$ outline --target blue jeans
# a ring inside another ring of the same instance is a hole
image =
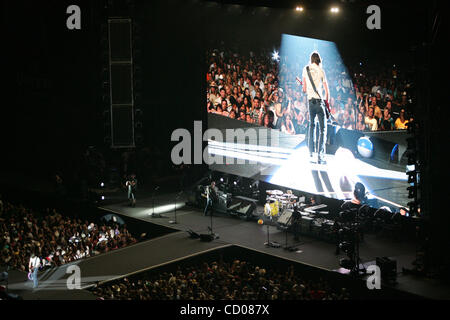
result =
[[[128,186],[128,199],[130,200],[134,200],[135,198],[134,193],[131,186]]]
[[[38,268],[34,268],[32,276],[33,282],[33,288],[37,288],[38,284]]]
[[[310,121],[308,143],[310,153],[317,152],[320,158],[325,152],[326,134],[327,127],[324,107],[322,105],[322,101],[319,99],[309,99],[309,109]],[[317,137],[316,130],[316,125],[315,120],[316,116],[318,119],[318,123],[319,131]]]
[[[210,199],[208,199],[206,203],[206,205],[204,211],[204,215],[206,216],[208,211],[211,207],[212,210],[212,200]]]

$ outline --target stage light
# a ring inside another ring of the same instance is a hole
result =
[[[279,57],[279,52],[275,50],[274,51],[272,54],[272,60],[277,61],[279,60],[280,56]]]
[[[105,200],[105,196],[101,196],[101,200]]]
[[[417,187],[415,186],[411,186],[407,188],[408,192],[408,198],[416,198],[417,194]]]
[[[104,187],[104,183],[102,181],[100,184],[100,187]]]
[[[234,185],[237,185],[237,183],[238,182],[234,181]]]
[[[409,208],[409,215],[415,215],[420,213],[420,209],[419,205],[417,201],[410,201],[412,202],[408,202],[407,205]]]
[[[354,244],[351,242],[344,241],[339,244],[339,248],[345,253],[351,255],[354,251]]]
[[[417,180],[417,171],[413,170],[414,171],[409,171],[407,172],[408,178],[408,183],[415,183]]]
[[[330,10],[331,13],[338,13],[339,12],[339,8],[337,7],[332,7]]]
[[[295,10],[299,12],[302,12],[304,10],[303,7],[299,6],[297,6]]]
[[[220,181],[223,182],[225,180],[222,178],[220,178]]]
[[[372,157],[374,149],[374,146],[372,142],[369,137],[365,136],[362,137],[357,140],[357,149],[360,155],[366,158],[368,158]]]
[[[185,202],[178,202],[174,204],[169,204],[165,205],[155,206],[154,211],[152,207],[148,212],[147,210],[147,215],[151,216],[151,215],[155,214],[156,215],[169,212],[173,212],[176,206],[177,211],[183,207],[185,206]]]
[[[357,212],[357,209],[348,209],[350,210],[346,210],[339,212],[339,217],[341,221],[351,221],[355,220]]]
[[[385,206],[381,207],[382,208],[377,209],[373,215],[374,220],[375,219],[378,219],[384,221],[388,219],[392,216],[392,213],[391,209]]]

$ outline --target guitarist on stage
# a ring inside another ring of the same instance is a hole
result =
[[[303,90],[307,95],[309,103],[309,116],[310,120],[308,144],[310,153],[311,161],[315,162],[314,152],[316,152],[318,156],[317,160],[319,164],[325,164],[325,157],[324,159],[325,150],[327,123],[327,119],[330,115],[328,106],[329,92],[325,73],[321,66],[321,59],[318,52],[314,51],[311,55],[310,60],[311,62],[303,69],[302,78]],[[316,136],[316,117],[317,117],[319,128],[319,133],[317,138]],[[325,99],[323,99],[322,91],[325,90]]]
[[[135,192],[136,194],[137,184],[137,180],[135,175],[133,173],[127,181],[126,181],[125,185],[127,189],[128,194],[128,198],[130,202],[130,206],[135,207],[136,201]]]
[[[211,216],[213,213],[213,207],[215,200],[216,202],[217,196],[215,186],[215,181],[213,181],[212,180],[211,185],[205,187],[205,193],[203,196],[207,198],[206,205],[204,211],[204,216],[207,216],[208,212],[211,211]]]

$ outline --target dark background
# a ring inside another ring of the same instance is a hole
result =
[[[48,179],[57,169],[67,172],[79,170],[81,153],[90,145],[109,150],[105,143],[103,87],[105,56],[104,28],[107,17],[118,16],[132,17],[136,32],[134,42],[139,52],[135,62],[142,68],[141,99],[139,103],[144,111],[143,124],[143,146],[158,147],[164,160],[169,164],[171,147],[170,136],[173,130],[181,127],[192,129],[194,120],[205,119],[205,52],[216,39],[236,43],[242,50],[279,45],[282,33],[318,38],[335,42],[347,66],[361,62],[365,65],[389,65],[393,63],[410,72],[417,84],[417,118],[423,123],[423,152],[426,171],[422,178],[428,191],[424,194],[429,204],[428,210],[438,217],[432,223],[439,236],[438,243],[448,241],[449,215],[439,209],[446,192],[441,187],[445,157],[445,148],[442,144],[448,117],[442,106],[445,101],[445,90],[439,90],[434,85],[442,72],[445,52],[439,47],[448,41],[444,26],[447,22],[443,15],[435,22],[435,12],[443,7],[441,2],[431,1],[424,3],[401,1],[337,1],[341,11],[336,17],[328,13],[330,1],[303,1],[306,11],[301,15],[293,10],[296,4],[292,1],[245,1],[251,4],[264,4],[273,8],[246,7],[235,5],[244,1],[202,1],[198,0],[176,1],[77,0],[17,1],[2,1],[2,46],[3,96],[0,114],[1,161],[0,173],[20,172],[26,176]],[[368,30],[366,26],[366,7],[377,3],[381,8],[382,30]],[[66,8],[73,3],[81,7],[81,30],[67,30],[66,25]]]
[[[3,1],[4,59],[5,81],[1,132],[2,144],[6,151],[2,157],[7,163],[3,168],[35,173],[37,169],[47,172],[64,167],[76,166],[78,155],[89,145],[104,146],[103,113],[105,106],[102,100],[102,69],[106,61],[102,28],[108,16],[131,16],[135,26],[134,43],[140,55],[135,60],[142,70],[140,106],[144,109],[143,131],[144,145],[157,145],[166,151],[170,150],[170,135],[174,128],[192,128],[194,119],[204,119],[205,65],[205,51],[219,39],[232,43],[243,50],[279,46],[282,32],[334,41],[348,66],[363,61],[363,66],[372,64],[410,66],[420,67],[426,60],[420,53],[422,44],[426,42],[426,16],[415,9],[400,2],[396,5],[380,4],[382,15],[382,30],[369,30],[365,27],[367,16],[365,10],[368,2],[362,1],[351,4],[340,4],[341,12],[338,16],[330,16],[326,2],[311,2],[311,8],[301,15],[290,8],[264,8],[230,5],[209,1],[107,1],[103,0],[85,1]],[[67,30],[66,25],[66,7],[75,3],[81,7],[81,30]]]

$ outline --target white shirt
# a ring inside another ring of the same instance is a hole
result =
[[[367,115],[365,118],[365,124],[368,125],[371,131],[377,131],[378,129],[378,124],[376,119],[374,118],[370,119]]]
[[[322,95],[323,89],[323,83],[327,81],[326,80],[325,74],[322,68],[313,62],[312,64],[309,64],[309,66],[311,77],[314,82],[317,92]],[[307,90],[306,91],[308,99],[309,100],[313,98],[319,99],[323,98],[317,94],[314,90],[309,79],[308,73],[305,66],[303,70],[302,77],[306,82],[306,86]]]
[[[275,105],[273,104],[269,107],[269,111],[272,111],[273,115],[274,115],[273,126],[276,126],[278,117],[276,113]]]
[[[29,261],[29,265],[30,269],[31,267],[33,268],[37,268],[41,265],[39,257],[35,256],[36,257],[31,257]]]
[[[342,85],[345,87],[350,89],[352,86],[351,80],[348,78],[344,78],[342,81]]]
[[[266,216],[270,216],[271,214],[271,208],[269,203],[266,203],[264,207],[264,212]]]
[[[373,86],[371,91],[373,94],[377,94],[376,93],[381,87],[379,85],[374,85],[376,86]]]
[[[207,199],[209,200],[211,199],[212,200],[211,194],[212,192],[212,188],[214,187],[210,186],[208,186],[206,187],[206,191]]]

